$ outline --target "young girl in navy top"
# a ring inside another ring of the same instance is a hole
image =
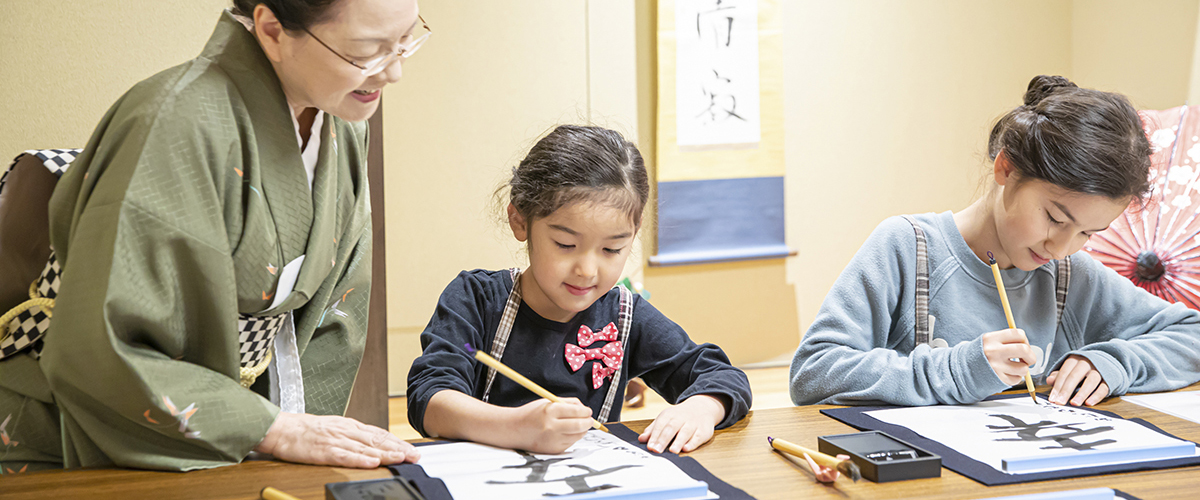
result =
[[[639,150],[615,132],[597,127],[560,126],[538,142],[512,174],[507,218],[516,239],[527,243],[530,265],[526,270],[464,271],[447,286],[421,338],[424,353],[414,361],[408,380],[409,423],[423,435],[458,439],[543,453],[559,453],[587,433],[593,420],[618,421],[627,380],[639,376],[674,406],[663,411],[638,439],[654,451],[691,451],[711,439],[715,428],[729,426],[745,416],[752,401],[748,380],[715,344],[695,345],[682,329],[647,302],[616,285],[630,252],[649,193],[647,174]],[[474,360],[463,344],[483,350],[568,402],[551,403]]]
[[[791,397],[795,403],[864,404],[878,402],[906,405],[973,403],[1021,382],[1027,370],[1039,381],[1052,386],[1048,399],[1056,404],[1093,405],[1110,395],[1177,389],[1200,380],[1200,312],[1156,298],[1080,251],[1090,236],[1101,231],[1147,191],[1151,151],[1137,113],[1122,95],[1080,88],[1061,77],[1036,76],[1030,83],[1023,103],[995,124],[988,143],[995,184],[990,193],[960,212],[891,217],[879,225],[837,280],[797,350],[791,366]],[[987,253],[995,254],[1018,329],[1001,329],[1007,324],[988,262]]]

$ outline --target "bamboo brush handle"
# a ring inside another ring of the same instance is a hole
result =
[[[773,448],[778,450],[801,458],[806,454],[820,465],[833,468],[837,467],[842,461],[834,457],[775,437],[770,443]]]
[[[476,359],[541,397],[553,402],[558,403],[564,402],[561,399],[524,376],[482,351],[476,350],[475,355]],[[609,432],[607,428],[600,422],[593,418],[593,422],[592,427],[605,432]]]

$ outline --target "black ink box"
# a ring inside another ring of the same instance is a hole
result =
[[[818,437],[818,451],[833,456],[840,454],[850,455],[852,461],[859,466],[863,477],[879,483],[912,479],[940,477],[941,465],[941,456],[928,452],[880,431],[865,431],[857,433],[825,436]]]
[[[425,500],[424,496],[406,479],[398,477],[385,479],[352,481],[336,483],[329,483],[325,484],[326,500]]]

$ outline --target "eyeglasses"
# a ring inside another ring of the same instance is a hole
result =
[[[425,42],[431,36],[432,31],[422,17],[417,16],[425,33],[419,36],[415,33],[409,33],[400,40],[398,50],[388,52],[381,56],[364,63],[359,63],[343,55],[327,44],[306,28],[302,28],[306,33],[338,57],[362,71],[363,76],[373,76],[383,71],[392,63],[398,59],[402,60],[411,57]]]

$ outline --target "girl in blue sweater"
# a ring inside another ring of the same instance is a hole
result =
[[[994,185],[988,194],[960,212],[892,217],[879,224],[834,285],[795,354],[789,375],[793,403],[932,405],[974,403],[1021,382],[1028,369],[1038,382],[1052,385],[1048,400],[1058,404],[1093,405],[1110,395],[1171,390],[1200,381],[1200,313],[1153,296],[1080,251],[1090,236],[1104,229],[1132,203],[1143,202],[1149,187],[1150,148],[1136,111],[1122,95],[1081,88],[1061,77],[1038,76],[1030,82],[1023,103],[997,122],[988,139]],[[995,254],[1018,329],[997,329],[1007,324],[988,262],[987,253]]]

